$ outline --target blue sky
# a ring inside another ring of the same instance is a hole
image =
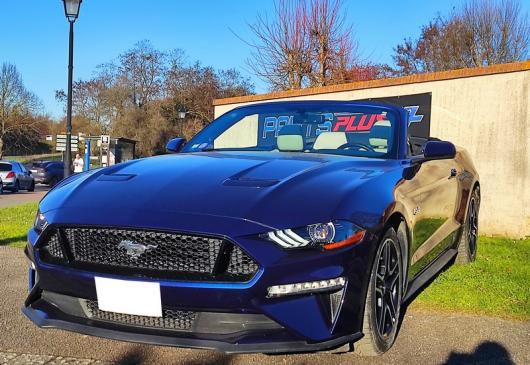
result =
[[[211,65],[217,68],[236,68],[255,82],[257,92],[266,92],[266,85],[251,75],[244,65],[250,49],[233,34],[232,30],[245,39],[250,39],[247,23],[252,22],[258,13],[271,11],[273,0],[196,0],[192,1],[160,0],[83,0],[80,16],[76,24],[75,42],[74,75],[75,79],[91,77],[97,65],[113,60],[122,52],[141,40],[148,39],[158,48],[164,50],[180,48],[185,51],[190,61],[200,60],[204,65]],[[45,111],[54,117],[61,117],[63,113],[62,106],[55,101],[54,91],[66,87],[67,71],[68,25],[64,15],[61,0],[2,0],[0,7],[0,62],[15,63],[28,89],[36,93],[44,103]],[[463,0],[427,1],[423,0],[379,1],[344,0],[348,13],[358,39],[362,56],[370,61],[391,63],[393,48],[406,37],[417,37],[421,26],[440,13],[444,14],[461,4]],[[523,6],[527,12],[530,6],[528,1],[523,1]]]

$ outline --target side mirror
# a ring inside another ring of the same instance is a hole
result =
[[[186,138],[174,138],[170,140],[167,142],[166,147],[167,152],[172,153],[178,153],[182,147],[183,147],[186,142]]]
[[[424,160],[450,159],[454,158],[456,154],[456,149],[453,143],[446,141],[428,141],[424,147]]]

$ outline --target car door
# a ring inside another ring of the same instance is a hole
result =
[[[416,207],[414,213],[416,217],[413,233],[411,264],[411,272],[416,273],[420,271],[453,243],[459,224],[455,218],[458,196],[457,165],[454,159],[445,159],[422,162],[415,177],[418,181],[421,193],[420,205]]]
[[[30,187],[32,181],[32,177],[31,176],[23,164],[17,163],[20,173],[21,188],[26,189]]]

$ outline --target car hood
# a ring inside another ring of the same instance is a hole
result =
[[[223,222],[229,225],[231,220],[243,220],[265,228],[286,228],[337,219],[346,195],[350,198],[359,186],[394,170],[399,165],[397,161],[316,154],[265,152],[203,152],[199,153],[166,155],[136,160],[72,177],[53,189],[41,202],[40,209],[44,213],[56,210],[65,212],[56,216],[56,220],[65,223],[106,223],[110,225],[143,225],[156,226],[164,215],[173,217],[173,229],[191,217],[202,222],[217,220],[221,217],[231,218]]]

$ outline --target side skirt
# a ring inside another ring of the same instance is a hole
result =
[[[454,248],[450,248],[443,253],[434,261],[428,266],[409,283],[407,292],[403,299],[403,302],[406,302],[411,299],[414,295],[419,290],[430,280],[446,266],[456,255],[458,251]]]

